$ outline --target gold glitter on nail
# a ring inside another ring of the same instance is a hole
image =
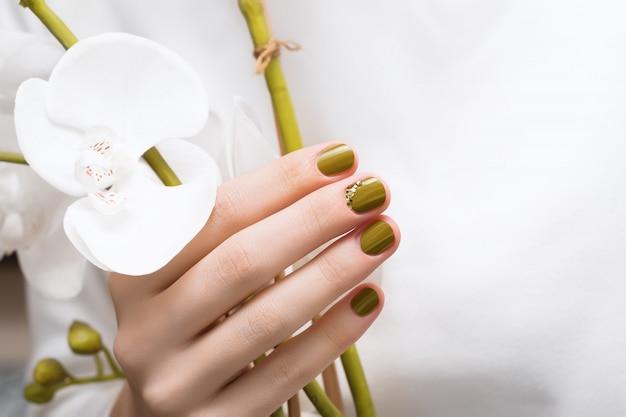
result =
[[[346,202],[349,208],[352,208],[352,204],[355,193],[357,189],[361,186],[362,186],[362,181],[358,181],[353,184],[353,185],[346,189]]]

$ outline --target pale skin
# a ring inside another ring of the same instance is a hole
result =
[[[126,277],[111,273],[109,284],[116,310],[119,329],[113,349],[128,379],[110,415],[117,417],[175,416],[180,417],[255,417],[268,415],[317,375],[365,332],[381,311],[384,296],[378,285],[361,282],[397,249],[400,234],[396,224],[382,214],[391,201],[389,189],[382,205],[362,213],[351,210],[345,203],[346,187],[372,174],[356,173],[358,160],[347,171],[331,176],[321,174],[316,165],[317,155],[335,143],[325,143],[291,153],[253,174],[239,177],[220,186],[214,211],[203,229],[181,254],[160,271],[146,277]],[[394,231],[395,242],[380,254],[368,255],[360,247],[359,238],[361,231],[377,219],[385,220]],[[277,284],[267,287],[225,319],[226,314],[286,268],[316,248],[346,233],[318,257]],[[365,286],[373,287],[379,295],[380,303],[364,316],[355,314],[349,301]],[[250,368],[249,363],[286,339],[335,300],[343,296],[341,300],[305,332],[283,344],[257,366]]]

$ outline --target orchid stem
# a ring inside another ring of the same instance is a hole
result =
[[[28,165],[28,164],[23,155],[18,153],[6,152],[0,152],[0,161],[3,162],[15,163],[19,164]]]
[[[154,146],[146,151],[143,155],[144,159],[152,168],[162,182],[167,186],[174,186],[182,184],[180,180],[177,176],[169,166],[163,157],[158,150]]]
[[[109,349],[105,346],[104,347],[103,345],[102,350],[107,360],[109,366],[114,375],[116,375],[120,377],[120,378],[124,378],[125,376],[121,369],[118,366]]]
[[[346,376],[353,398],[357,413],[357,417],[375,417],[376,413],[374,405],[368,385],[366,380],[364,371],[355,346],[353,345],[341,355],[341,359]]]
[[[303,147],[295,113],[284,76],[278,59],[273,56],[264,73],[265,78],[272,102],[282,154],[288,153]],[[261,0],[238,0],[239,7],[247,23],[252,39],[255,48],[266,45],[272,36],[265,17],[263,4]]]
[[[72,47],[78,40],[77,38],[55,12],[46,4],[45,0],[20,0],[19,4],[24,7],[30,9],[39,19],[66,50]],[[144,154],[144,158],[149,165],[166,186],[181,185],[181,183],[179,179],[164,159],[156,148],[152,147]]]
[[[104,372],[103,363],[99,355],[95,354],[97,355],[94,355],[94,359],[96,366],[96,376],[100,378],[104,375]]]
[[[313,380],[304,387],[303,389],[309,399],[319,413],[324,417],[343,417],[343,415],[335,406],[326,395],[326,394],[320,385],[316,380]]]
[[[65,24],[49,7],[44,0],[20,0],[19,4],[24,7],[29,8],[40,20],[48,29],[52,34],[61,44],[66,49],[68,49],[75,44],[78,40]]]

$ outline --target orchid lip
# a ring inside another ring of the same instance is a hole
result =
[[[118,213],[128,200],[128,196],[115,191],[116,182],[121,179],[120,171],[124,172],[119,156],[120,152],[115,152],[123,140],[118,137],[107,127],[95,127],[86,130],[84,148],[77,154],[75,165],[75,178],[83,187],[85,192],[89,197],[95,209],[102,214],[109,215]]]

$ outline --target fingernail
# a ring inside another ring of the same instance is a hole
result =
[[[322,152],[317,159],[317,167],[323,174],[328,176],[338,174],[349,169],[354,165],[355,155],[351,148],[344,144],[340,144],[331,147]]]
[[[351,308],[357,315],[361,316],[365,316],[369,314],[379,303],[379,299],[378,294],[375,290],[369,287],[366,287],[357,294],[351,301]]]
[[[371,255],[376,255],[381,253],[388,248],[394,243],[395,237],[392,228],[385,221],[377,220],[361,233],[360,242],[360,246],[364,253]]]
[[[384,186],[381,181],[374,177],[370,177],[352,184],[346,191],[346,204],[353,210],[360,213],[368,211],[380,206],[386,201],[386,192]]]

